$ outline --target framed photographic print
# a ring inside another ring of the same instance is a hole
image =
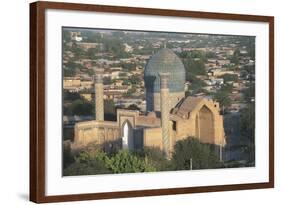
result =
[[[38,203],[98,199],[193,193],[217,191],[270,188],[274,188],[274,17],[175,10],[170,10],[48,2],[36,2],[30,4],[30,200]]]

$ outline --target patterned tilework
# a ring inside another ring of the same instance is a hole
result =
[[[103,121],[104,119],[104,109],[103,92],[103,84],[101,83],[95,83],[95,103],[96,109],[95,107],[96,115],[96,120],[99,121]]]

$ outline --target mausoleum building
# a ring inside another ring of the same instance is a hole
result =
[[[163,48],[150,58],[145,68],[144,77],[146,91],[147,113],[141,113],[140,111],[119,109],[117,111],[117,121],[104,121],[103,92],[102,74],[103,70],[101,69],[96,70],[94,79],[96,110],[96,120],[76,123],[75,126],[74,146],[85,146],[92,142],[103,145],[113,146],[114,143],[119,143],[121,148],[131,150],[140,149],[144,147],[155,147],[159,148],[165,152],[168,157],[171,154],[176,141],[192,136],[198,138],[201,142],[213,144],[223,147],[225,144],[225,135],[223,123],[223,118],[220,114],[220,110],[219,103],[207,98],[201,97],[185,96],[185,87],[184,89],[186,74],[185,69],[181,61],[173,51],[167,48]]]

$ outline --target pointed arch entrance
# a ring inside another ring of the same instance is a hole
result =
[[[133,150],[134,148],[133,131],[133,129],[131,123],[127,120],[123,123],[122,128],[122,148],[125,149]]]
[[[203,105],[201,109],[198,112],[196,116],[196,135],[200,140],[201,141],[207,143],[214,143],[215,135],[214,137],[215,132],[214,127],[214,119],[213,112],[205,105]]]

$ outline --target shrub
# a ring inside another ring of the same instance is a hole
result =
[[[174,151],[172,158],[172,165],[175,170],[186,170],[190,169],[190,159],[192,159],[192,169],[198,169],[217,168],[222,166],[220,162],[218,157],[215,152],[212,148],[211,145],[207,144],[200,143],[199,140],[192,137],[187,138],[179,141],[175,144]]]
[[[104,162],[106,167],[111,170],[115,173],[123,173],[142,172],[147,172],[156,171],[155,167],[152,166],[147,158],[142,159],[134,155],[127,150],[120,150],[115,156],[109,157],[105,154],[101,154],[97,157],[99,160]]]

